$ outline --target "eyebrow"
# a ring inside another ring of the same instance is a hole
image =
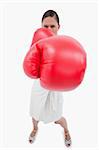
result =
[[[44,27],[49,27],[47,26],[54,27],[55,27],[55,25],[44,25]]]

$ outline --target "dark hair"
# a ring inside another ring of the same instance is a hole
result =
[[[44,18],[49,17],[55,17],[55,19],[57,22],[59,26],[59,17],[57,13],[53,10],[49,10],[47,11],[43,14],[42,21],[43,23]]]

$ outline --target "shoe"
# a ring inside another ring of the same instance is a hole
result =
[[[29,143],[32,143],[30,144],[34,143],[34,142],[36,138],[37,132],[39,130],[35,129],[31,132],[31,133],[29,137]]]
[[[69,132],[70,131],[65,131],[67,132],[64,132],[65,139],[64,140],[66,147],[70,147],[72,143],[71,138]]]

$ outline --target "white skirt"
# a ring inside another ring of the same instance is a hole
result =
[[[32,90],[31,93],[30,110],[30,116],[34,118],[35,120],[39,121],[43,121],[44,123],[48,123],[54,121],[56,121],[60,119],[62,115],[63,99],[63,97],[62,92],[52,91],[45,89],[40,85],[40,80],[38,79],[36,79],[33,84]]]

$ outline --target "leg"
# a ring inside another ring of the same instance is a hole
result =
[[[32,119],[33,125],[33,129],[37,130],[38,128],[38,122],[40,121],[36,121],[33,117]]]
[[[32,117],[33,129],[29,137],[29,142],[32,143],[34,142],[36,134],[38,130],[38,122],[40,121],[37,121],[33,118]]]
[[[60,120],[54,122],[57,124],[60,124],[64,129],[64,131],[67,131],[68,130],[67,125],[66,119],[63,117],[61,117]]]
[[[66,146],[69,147],[71,144],[71,139],[68,128],[66,119],[63,117],[61,117],[61,119],[57,121],[55,121],[56,124],[60,124],[63,128],[64,129],[65,141]]]

